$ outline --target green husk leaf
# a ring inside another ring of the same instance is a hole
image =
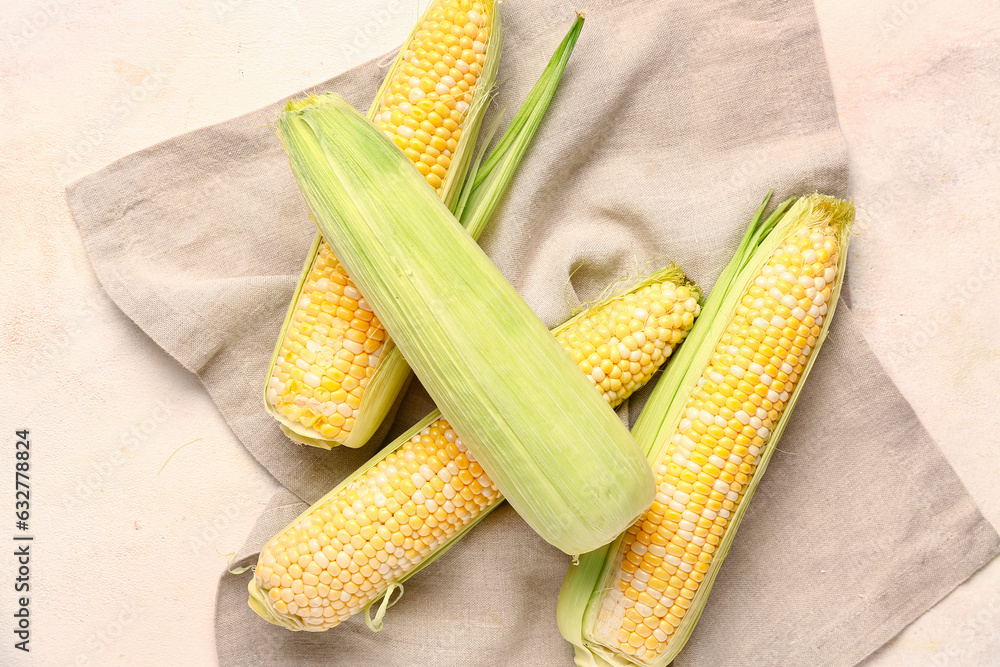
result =
[[[477,169],[474,179],[470,179],[470,194],[459,214],[459,218],[473,237],[478,239],[509,186],[556,92],[558,85],[584,24],[584,16],[579,12],[571,27],[495,148],[482,166]]]
[[[476,174],[477,185],[472,185],[473,178],[467,179],[455,207],[455,214],[474,239],[478,239],[509,186],[554,94],[583,23],[582,15],[578,17],[528,97],[519,109],[497,147],[490,155],[492,174],[497,165],[503,167],[488,180],[479,178],[479,155],[473,160],[470,173]],[[383,352],[379,367],[362,399],[355,431],[360,434],[373,433],[381,423],[409,375],[409,367],[391,340]],[[498,114],[484,138],[484,145],[488,144],[499,124],[502,114]],[[359,445],[371,435],[357,438]]]

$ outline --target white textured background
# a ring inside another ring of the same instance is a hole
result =
[[[229,553],[238,548],[276,485],[240,446],[199,384],[124,317],[101,292],[64,201],[63,186],[117,158],[177,134],[239,115],[336,74],[400,43],[418,15],[416,0],[155,0],[4,0],[0,8],[0,307],[3,325],[0,340],[0,467],[13,466],[14,428],[32,429],[32,653],[27,656],[11,648],[11,480],[0,484],[0,620],[0,665],[214,665],[213,617],[216,582]],[[1000,275],[1000,14],[991,0],[817,0],[817,8],[852,170],[852,186],[862,225],[852,248],[853,305],[873,347],[990,521],[1000,527],[1000,409],[1000,290],[995,286]],[[1000,665],[1000,563],[991,563],[870,659],[868,665]]]

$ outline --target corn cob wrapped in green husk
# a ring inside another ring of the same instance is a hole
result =
[[[339,96],[327,95],[291,103],[279,119],[278,130],[303,196],[324,236],[362,290],[423,386],[499,489],[527,523],[546,540],[567,553],[583,553],[609,542],[646,508],[655,494],[649,467],[627,429],[579,371],[536,316],[414,168],[389,140]]]
[[[577,666],[584,667],[664,666],[674,659],[692,633],[746,508],[784,429],[833,316],[843,280],[854,208],[851,203],[818,194],[783,203],[765,222],[761,222],[762,206],[735,256],[714,287],[688,340],[662,377],[633,430],[655,473],[658,494],[646,513],[612,544],[581,557],[569,570],[559,597],[557,619],[562,635],[575,646]]]
[[[266,620],[293,630],[324,631],[387,597],[392,597],[392,590],[438,557],[504,499],[447,421],[435,410],[277,534],[261,551],[254,577],[249,584],[250,606]],[[612,408],[618,405],[653,376],[686,336],[699,312],[699,291],[678,268],[671,266],[656,272],[624,291],[592,305],[551,332]]]
[[[316,234],[273,354],[264,390],[265,406],[289,438],[297,442],[328,449],[339,444],[357,448],[364,445],[383,421],[409,377],[409,368],[392,344],[376,315],[320,233]],[[454,211],[459,206],[474,155],[478,134],[496,75],[501,49],[500,17],[495,0],[434,0],[425,12],[390,69],[367,115],[416,167],[445,204]]]

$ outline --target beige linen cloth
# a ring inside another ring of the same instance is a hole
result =
[[[847,163],[813,7],[809,1],[602,0],[588,2],[588,19],[555,101],[494,223],[481,240],[485,250],[550,327],[624,273],[674,260],[706,288],[712,285],[767,189],[775,187],[775,201],[816,190],[847,196]],[[849,284],[827,340],[697,629],[676,665],[851,665],[863,659],[998,553],[1000,541],[869,349],[851,314]],[[314,231],[283,152],[270,128],[277,104],[133,154],[70,186],[67,196],[96,272],[108,293],[132,320],[203,383],[243,444],[285,487],[261,518],[233,566],[252,564],[264,541],[378,450],[375,442],[358,450],[323,451],[292,445],[262,408],[262,387],[269,357]],[[248,574],[221,576],[216,614],[218,656],[221,666],[275,665],[571,665],[573,653],[557,632],[554,606],[569,559],[537,538],[506,504],[432,566],[412,579],[379,634],[370,633],[359,616],[324,634],[292,633],[259,620],[246,605]],[[574,6],[566,2],[513,0],[504,3],[504,47],[496,103],[511,117],[572,21]],[[318,85],[366,110],[391,59],[386,56]],[[391,430],[397,434],[430,407],[415,381]],[[634,398],[627,416],[634,421],[642,396]]]

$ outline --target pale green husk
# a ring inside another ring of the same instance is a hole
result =
[[[279,116],[278,130],[300,188],[316,222],[432,398],[513,507],[544,539],[570,554],[587,552],[612,540],[651,503],[654,493],[650,468],[627,430],[536,316],[395,146],[339,96],[325,94]]]
[[[653,465],[659,462],[680,419],[684,406],[734,314],[740,298],[764,263],[789,234],[804,226],[832,224],[839,230],[840,256],[837,279],[819,337],[802,375],[764,449],[747,490],[733,514],[706,575],[687,612],[663,655],[653,662],[640,661],[597,644],[590,633],[603,590],[609,586],[621,537],[609,545],[582,556],[577,564],[571,565],[561,590],[557,608],[557,623],[564,638],[574,645],[576,664],[580,667],[626,667],[632,665],[665,666],[675,658],[691,635],[710,593],[711,588],[756,488],[764,473],[829,329],[842,286],[854,209],[850,202],[819,194],[788,200],[780,205],[766,220],[761,220],[770,192],[753,220],[735,256],[719,278],[689,336],[660,379],[633,429],[633,434]]]

